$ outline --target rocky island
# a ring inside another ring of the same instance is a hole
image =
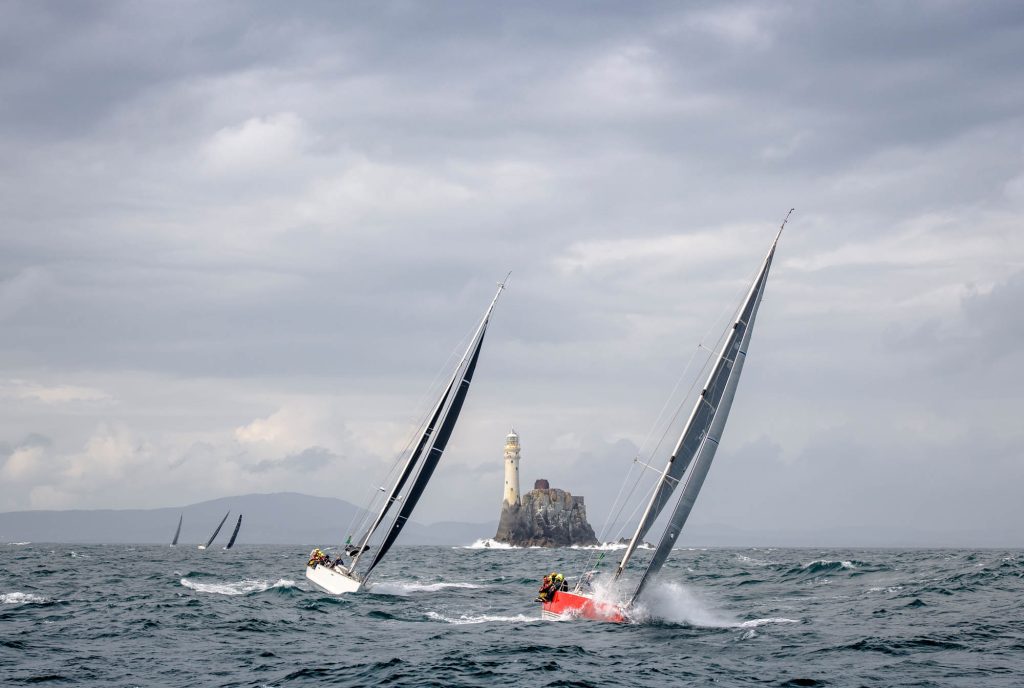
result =
[[[587,520],[583,496],[575,496],[564,490],[551,487],[546,479],[537,480],[532,491],[520,497],[518,475],[520,454],[519,439],[514,430],[506,437],[505,456],[505,491],[501,514],[495,541],[523,547],[539,546],[544,547],[586,546],[599,544],[593,529]]]

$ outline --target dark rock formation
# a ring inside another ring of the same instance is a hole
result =
[[[559,547],[577,545],[599,545],[594,532],[587,520],[583,496],[574,496],[562,489],[535,489],[521,497],[519,503],[511,505],[504,503],[495,540],[517,546]],[[538,480],[536,485],[547,487],[547,480]]]

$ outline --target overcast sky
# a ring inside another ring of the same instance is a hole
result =
[[[501,499],[503,438],[513,424],[522,437],[523,474],[584,495],[598,529],[636,453],[658,464],[656,418],[700,343],[713,344],[791,206],[797,209],[781,241],[729,425],[693,520],[748,529],[841,527],[1019,531],[1024,521],[1024,353],[1024,4],[1006,3],[475,3],[4,3],[0,15],[0,509],[170,506],[238,493],[290,490],[360,501],[402,448],[443,364],[470,332],[506,271],[514,272],[494,317],[466,410],[416,520],[495,520]]]

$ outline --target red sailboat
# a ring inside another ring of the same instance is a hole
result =
[[[790,214],[790,210],[783,222],[758,273],[725,334],[709,374],[671,455],[654,486],[645,511],[612,577],[613,583],[619,579],[638,546],[669,503],[677,488],[682,485],[664,532],[633,592],[621,603],[601,601],[588,589],[592,572],[583,576],[572,591],[560,590],[543,594],[542,617],[548,619],[574,617],[613,622],[625,622],[639,596],[666,561],[693,507],[719,445],[749,346],[755,319],[765,288],[776,246]]]

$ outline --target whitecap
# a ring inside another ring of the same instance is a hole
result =
[[[186,578],[182,578],[179,584],[198,592],[227,595],[240,595],[265,591],[272,588],[292,588],[297,586],[294,580],[280,579],[274,583],[264,580],[247,580],[225,583],[202,583],[192,581]]]
[[[516,549],[520,549],[520,547],[497,541],[491,538],[486,538],[480,539],[469,545],[454,547],[452,549],[495,549],[499,550]]]
[[[385,581],[375,583],[368,587],[369,592],[402,596],[417,592],[433,592],[453,588],[464,588],[475,589],[483,586],[470,583],[460,582],[444,583],[446,582],[432,583],[404,582],[400,581]]]
[[[773,617],[769,618],[757,619],[741,622],[735,625],[736,628],[755,628],[762,625],[769,624],[800,623],[799,621],[782,617]]]
[[[429,610],[427,617],[433,620],[456,625],[488,623],[529,623],[540,622],[541,618],[537,616],[528,616],[521,614],[514,616],[488,615],[461,615],[458,617],[449,617]]]
[[[49,601],[48,598],[38,595],[30,593],[25,593],[17,592],[5,593],[0,594],[0,603],[7,604],[22,604],[45,603]]]
[[[7,543],[8,545],[13,546],[22,546],[31,544],[31,542],[29,541],[24,541],[22,542],[11,542]]]

